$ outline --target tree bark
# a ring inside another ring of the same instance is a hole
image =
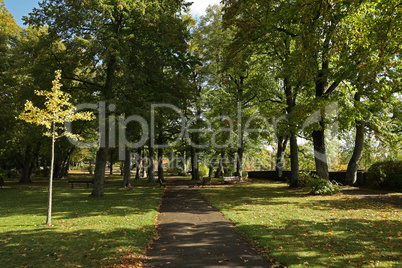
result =
[[[241,145],[238,147],[237,152],[237,159],[236,172],[238,176],[242,177],[243,165],[243,156],[244,150],[243,141],[241,141]]]
[[[278,138],[277,159],[276,162],[276,170],[278,178],[281,179],[283,176],[283,170],[285,165],[285,161],[284,156],[285,158],[285,153],[288,141],[289,141],[289,137],[287,135],[285,138],[281,136],[279,137]]]
[[[137,180],[141,178],[142,161],[142,148],[138,148],[137,150],[136,165],[136,175],[135,179]]]
[[[291,129],[290,140],[290,147],[291,169],[291,174],[289,183],[289,187],[292,188],[297,188],[299,185],[299,168],[298,153],[298,149],[296,131],[294,126],[290,125]],[[284,79],[285,90],[287,106],[287,110],[288,114],[292,116],[293,110],[296,104],[296,98],[291,85],[289,83],[288,79]]]
[[[53,121],[53,126],[52,130],[53,130],[52,136],[52,140],[51,159],[50,176],[49,180],[48,199],[48,207],[46,224],[49,226],[53,225],[52,224],[52,216],[51,218],[52,212],[52,204],[53,182],[54,162],[54,158],[55,136],[55,124]]]
[[[314,149],[315,163],[317,175],[321,178],[327,180],[329,180],[329,175],[327,159],[326,155],[325,140],[324,129],[322,126],[322,129],[317,131],[313,131],[312,137],[313,136]]]
[[[163,165],[164,167],[163,160],[163,150],[162,148],[158,148],[158,181],[161,187],[163,185],[164,179],[164,174]],[[161,144],[160,142],[159,144]]]
[[[97,197],[101,197],[104,192],[104,184],[105,174],[109,148],[109,129],[108,124],[106,118],[99,118],[100,122],[100,126],[103,127],[101,131],[101,145],[97,153],[96,157],[95,172],[94,177],[93,190],[90,196]],[[115,76],[116,64],[117,60],[114,56],[110,56],[107,60],[106,81],[103,90],[103,94],[106,100],[109,101],[113,99],[113,83]],[[102,117],[106,117],[103,114]],[[103,108],[106,109],[106,107]]]
[[[111,160],[110,162],[110,167],[109,174],[112,175],[113,175],[113,166],[114,164]]]
[[[187,154],[186,150],[184,150],[183,155],[183,164],[182,162],[183,166],[183,173],[186,174],[187,174]]]
[[[123,188],[131,188],[131,183],[130,179],[131,173],[131,154],[129,148],[126,148],[125,151],[124,171],[123,174]]]
[[[289,187],[291,188],[295,188],[299,187],[299,170],[298,151],[297,136],[293,131],[291,134],[290,140],[290,144],[291,164],[291,173]]]
[[[321,115],[319,119],[320,129],[313,131],[312,135],[313,139],[314,149],[315,163],[317,175],[322,179],[329,180],[328,162],[327,161],[325,141],[325,126],[324,121],[325,115],[325,111],[321,111]],[[321,98],[324,94],[325,89],[327,85],[327,80],[325,72],[328,70],[328,62],[324,61],[322,64],[322,70],[319,72],[317,80],[315,85],[316,89],[316,99]]]
[[[356,120],[356,126],[355,145],[353,153],[351,158],[348,164],[347,170],[345,176],[345,184],[349,185],[353,185],[356,184],[357,180],[357,174],[359,165],[361,160],[363,156],[364,148],[364,144],[365,128],[366,122],[362,120]],[[355,97],[355,101],[360,101],[360,94],[356,92]]]
[[[223,161],[225,157],[225,151],[222,151],[221,154],[221,158],[219,160],[218,166],[215,176],[215,178],[219,178],[223,176],[224,174],[224,165]]]
[[[105,177],[106,167],[108,152],[108,148],[103,147],[105,148],[99,148],[99,149],[96,155],[95,171],[94,178],[93,190],[91,196],[97,197],[101,197],[103,195],[104,191],[104,183]]]
[[[154,149],[151,145],[151,143],[150,141],[149,148],[149,155],[148,172],[148,181],[149,183],[153,183],[155,186],[155,182],[154,165]]]
[[[27,146],[25,149],[25,154],[23,163],[22,174],[19,183],[32,183],[31,179],[32,171],[32,167],[31,169],[32,163],[32,147],[31,145],[27,145]]]
[[[191,150],[191,157],[192,175],[192,179],[190,180],[194,180],[198,181],[199,180],[199,176],[198,157],[198,150],[196,148],[192,147]]]

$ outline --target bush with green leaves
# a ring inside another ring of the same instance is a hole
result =
[[[317,175],[310,172],[302,172],[299,177],[299,182],[300,186],[307,187],[310,189],[310,193],[312,194],[319,195],[332,195],[340,192],[341,190],[340,184],[339,184],[335,181],[331,181],[323,179],[322,179]]]
[[[203,163],[200,163],[199,166],[198,174],[199,172],[199,178],[202,178],[208,176],[209,172],[209,170],[208,166]]]
[[[374,163],[368,170],[367,175],[367,182],[368,186],[374,188],[389,189],[393,190],[402,191],[402,161],[385,161],[381,162]]]

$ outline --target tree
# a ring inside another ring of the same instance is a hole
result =
[[[52,83],[53,85],[51,91],[35,91],[35,95],[46,97],[45,109],[36,108],[31,101],[26,101],[24,112],[17,118],[29,123],[44,126],[46,130],[43,135],[47,136],[52,138],[51,162],[51,166],[49,182],[49,195],[48,202],[47,225],[51,226],[52,198],[53,181],[54,161],[54,147],[56,139],[64,136],[68,136],[76,139],[80,136],[67,132],[65,129],[64,123],[79,120],[86,120],[88,121],[93,119],[93,114],[90,112],[83,112],[75,113],[75,109],[69,101],[70,99],[70,95],[60,90],[62,86],[59,82],[61,78],[61,72],[59,69],[56,73],[56,78]]]
[[[181,37],[186,30],[185,24],[180,16],[181,9],[187,5],[184,1],[156,1],[98,0],[88,1],[48,0],[40,3],[40,9],[34,9],[27,19],[28,23],[35,25],[48,25],[50,34],[54,39],[63,41],[67,48],[66,59],[61,62],[68,71],[63,72],[67,78],[83,84],[91,94],[93,100],[119,104],[121,95],[139,96],[147,104],[151,101],[154,90],[153,84],[147,82],[160,81],[158,76],[165,67],[173,66],[182,60],[186,52],[186,40]],[[92,196],[98,197],[103,195],[106,163],[108,157],[109,141],[108,120],[102,126],[99,149],[97,153]],[[82,66],[84,71],[78,73],[70,66]],[[136,100],[131,105],[146,106]],[[175,47],[170,46],[174,41],[178,45]]]

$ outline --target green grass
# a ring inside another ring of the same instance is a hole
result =
[[[94,267],[118,265],[120,262],[131,263],[142,259],[149,243],[155,235],[155,219],[163,190],[148,185],[143,181],[133,181],[133,189],[120,189],[121,178],[110,176],[105,184],[105,196],[101,198],[88,197],[92,189],[82,185],[72,190],[66,180],[55,182],[53,205],[53,227],[46,227],[47,195],[46,180],[41,180],[29,185],[21,185],[7,182],[8,186],[0,190],[0,267]],[[83,179],[83,176],[78,176],[74,179]]]
[[[280,262],[291,267],[402,267],[402,211],[390,205],[366,199],[360,199],[340,194],[332,196],[315,196],[307,195],[307,190],[289,190],[285,184],[271,183],[240,185],[229,187],[212,187],[206,188],[201,192],[208,201],[238,225],[239,231],[245,234],[251,242]]]

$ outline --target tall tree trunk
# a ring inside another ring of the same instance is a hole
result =
[[[183,166],[183,173],[186,174],[187,174],[187,154],[186,150],[184,150],[183,155],[183,164],[182,162]]]
[[[356,126],[355,145],[354,149],[353,154],[349,162],[345,176],[345,184],[349,185],[353,185],[356,184],[357,180],[357,173],[359,165],[360,162],[363,156],[364,148],[364,144],[365,128],[366,122],[364,121],[356,120]],[[360,101],[360,94],[356,92],[355,97],[355,101]]]
[[[223,176],[224,174],[224,165],[223,161],[225,157],[225,151],[222,151],[221,154],[221,158],[219,160],[218,166],[215,176],[215,178],[219,178]]]
[[[292,188],[297,188],[299,185],[299,170],[298,151],[297,138],[296,134],[296,130],[294,126],[290,125],[291,130],[290,139],[290,147],[291,169],[291,173],[289,187]],[[287,105],[287,109],[288,115],[292,116],[293,110],[296,104],[296,97],[293,91],[292,87],[289,83],[288,79],[284,79],[285,92]]]
[[[51,164],[49,181],[48,198],[48,204],[47,217],[46,224],[49,226],[53,225],[52,224],[52,216],[51,218],[52,212],[52,205],[53,185],[53,180],[54,164],[55,152],[54,154],[55,140],[55,124],[53,121],[52,136],[52,140],[51,159]]]
[[[110,167],[109,174],[112,175],[113,175],[113,168],[114,164],[111,160],[110,162]]]
[[[97,197],[101,197],[103,195],[104,191],[104,184],[106,168],[107,159],[108,153],[108,148],[106,147],[102,147],[104,148],[99,148],[99,149],[96,155],[95,169],[94,178],[93,190],[91,196]]]
[[[329,180],[329,174],[326,153],[324,129],[323,126],[321,130],[313,131],[312,137],[313,136],[314,149],[315,163],[317,175],[321,178],[327,180]]]
[[[32,163],[32,146],[28,144],[26,148],[25,149],[25,154],[23,163],[22,174],[19,183],[31,183],[32,167],[31,169]]]
[[[141,178],[142,161],[142,148],[138,148],[137,150],[136,165],[136,176],[135,178],[136,180]]]
[[[145,166],[143,161],[146,159],[146,151],[145,146],[142,152],[142,158],[141,173],[143,178],[146,178],[147,176],[147,171],[146,164]]]
[[[155,186],[155,182],[154,165],[154,149],[151,144],[151,140],[149,143],[149,155],[148,172],[148,181],[149,183],[153,183]]]
[[[192,147],[191,150],[191,157],[192,175],[192,179],[190,180],[199,180],[199,176],[198,155],[198,150],[196,148]]]
[[[104,192],[104,184],[106,167],[109,149],[109,130],[108,123],[106,119],[106,114],[104,114],[100,113],[99,119],[100,123],[99,124],[101,128],[100,130],[101,138],[101,145],[97,153],[96,158],[95,171],[93,183],[93,190],[90,196],[97,197],[101,197]],[[106,100],[109,101],[113,99],[113,85],[115,77],[116,63],[117,61],[115,56],[111,56],[107,59],[106,80],[105,85],[102,92]],[[106,112],[106,107],[100,107],[103,112],[104,113]]]
[[[280,180],[283,176],[283,171],[285,164],[285,153],[287,146],[288,140],[289,142],[289,137],[287,136],[285,137],[279,136],[278,139],[277,158],[276,163],[276,168],[277,176]]]
[[[298,152],[297,137],[296,135],[293,131],[291,134],[290,140],[290,144],[291,164],[291,172],[289,188],[295,188],[299,187],[299,169]]]
[[[131,173],[131,156],[130,149],[126,147],[125,152],[124,170],[123,175],[123,188],[131,188],[131,183],[130,179]]]
[[[243,141],[241,141],[241,145],[238,147],[237,152],[237,157],[236,174],[241,177],[242,177],[243,165],[243,156],[244,150]]]
[[[325,114],[325,110],[322,109],[320,115],[321,115],[319,119],[320,129],[313,131],[312,135],[313,139],[314,149],[315,163],[317,175],[322,179],[329,180],[328,162],[327,161],[325,141],[325,126],[324,122]],[[325,72],[328,70],[328,62],[324,61],[322,64],[322,69],[319,73],[318,78],[315,85],[316,89],[316,99],[321,98],[324,94],[325,89],[327,85],[327,80]]]
[[[158,181],[162,187],[164,180],[164,173],[163,166],[164,168],[163,159],[163,150],[162,148],[158,148]],[[158,143],[161,144],[163,143]]]

